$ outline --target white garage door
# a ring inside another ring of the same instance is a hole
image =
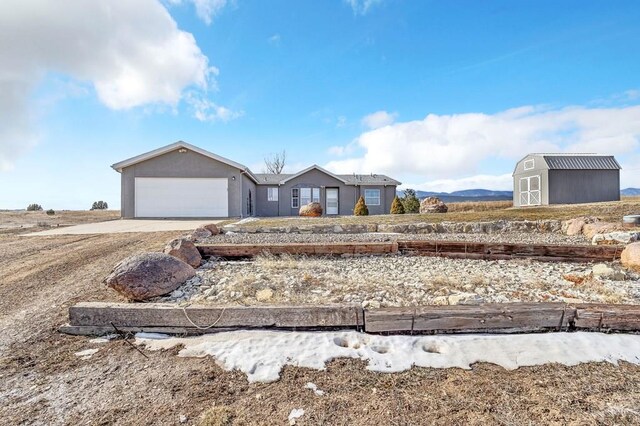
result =
[[[228,217],[228,180],[213,178],[135,178],[135,217]]]

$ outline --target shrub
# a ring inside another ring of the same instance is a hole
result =
[[[43,209],[41,205],[33,203],[34,204],[30,204],[27,208],[27,211],[42,211]]]
[[[390,211],[391,214],[404,214],[405,210],[403,205],[398,196],[396,195],[393,200]]]
[[[103,210],[108,209],[108,205],[106,202],[102,201],[98,201],[93,203],[91,209],[89,210]]]
[[[420,207],[420,201],[416,195],[416,191],[412,189],[405,189],[404,194],[401,200],[406,213],[419,213]]]
[[[52,216],[50,215],[55,215],[55,211],[52,209],[50,209],[46,211],[46,214]]]
[[[363,196],[360,196],[355,206],[353,211],[354,215],[361,216],[369,215],[369,212]]]

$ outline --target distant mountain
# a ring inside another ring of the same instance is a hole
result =
[[[420,191],[416,191],[416,194],[419,199],[423,199],[427,197],[434,196],[439,198],[445,202],[477,201],[487,201],[510,200],[513,198],[512,191],[497,191],[482,189],[470,189],[466,190],[455,191],[450,193],[444,192]],[[403,196],[403,191],[397,191],[398,196]]]
[[[640,188],[627,188],[620,191],[621,195],[628,196],[640,196]]]

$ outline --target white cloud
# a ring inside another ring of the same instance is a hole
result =
[[[198,93],[188,93],[185,99],[188,104],[192,107],[193,111],[194,117],[200,121],[210,121],[214,122],[217,121],[226,122],[241,117],[245,113],[242,111],[234,111],[228,108],[219,105]]]
[[[361,121],[364,126],[370,129],[375,129],[389,125],[393,123],[397,117],[397,113],[390,113],[383,111],[378,111],[363,117]]]
[[[273,45],[279,45],[281,41],[281,37],[280,34],[274,34],[268,38],[268,42]]]
[[[218,15],[227,4],[227,0],[169,0],[168,2],[173,5],[179,5],[185,3],[192,3],[195,8],[197,16],[204,22],[208,25],[210,25],[214,17]]]
[[[352,10],[355,15],[363,15],[367,14],[372,6],[382,3],[383,0],[344,0],[344,2],[351,6]]]
[[[190,87],[206,99],[206,92],[215,86],[216,70],[199,48],[192,34],[180,30],[163,5],[157,0],[115,0],[104,2],[77,0],[67,0],[63,7],[55,0],[5,0],[0,3],[0,66],[0,169],[8,169],[14,159],[34,143],[37,137],[33,130],[33,107],[27,100],[42,79],[49,73],[58,73],[93,87],[99,100],[110,109],[122,110],[145,105],[162,104],[176,107],[183,95],[183,91]],[[224,109],[215,113],[222,117],[230,117],[234,114]]]
[[[512,190],[513,186],[513,179],[511,173],[499,175],[479,175],[471,176],[455,179],[438,179],[420,183],[404,183],[401,188],[411,188],[421,190],[439,192],[451,192],[466,189],[479,189],[502,190]]]
[[[596,108],[574,107],[556,109],[528,106],[508,110],[494,114],[471,113],[452,115],[441,115],[429,114],[422,120],[397,123],[363,133],[352,142],[364,154],[330,162],[325,166],[335,173],[366,173],[370,172],[387,173],[394,177],[419,176],[414,182],[432,182],[479,174],[481,165],[491,161],[511,164],[530,152],[595,152],[618,155],[623,163],[628,156],[640,154],[640,105],[616,108]],[[512,165],[496,171],[500,174],[511,172]],[[623,170],[623,183],[628,174]]]

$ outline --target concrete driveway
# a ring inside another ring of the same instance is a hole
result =
[[[51,229],[22,235],[27,236],[44,236],[67,235],[100,234],[121,233],[144,232],[179,231],[188,231],[193,230],[202,225],[222,222],[220,220],[139,220],[121,219],[123,220],[115,220],[70,226]]]

